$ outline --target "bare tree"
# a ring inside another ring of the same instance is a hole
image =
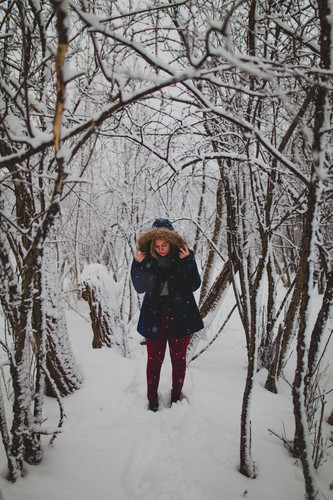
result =
[[[5,421],[0,422],[13,480],[21,470],[25,445],[18,429],[28,420],[27,436],[33,435],[30,404],[35,392],[24,386],[20,377],[29,352],[28,331],[34,323],[36,351],[42,374],[48,336],[43,324],[36,284],[43,283],[45,271],[42,266],[46,245],[50,243],[50,229],[64,207],[59,233],[65,235],[64,260],[77,281],[84,266],[95,262],[108,266],[115,282],[124,285],[119,311],[122,322],[133,319],[140,299],[132,295],[128,270],[136,235],[154,218],[154,212],[160,209],[183,225],[186,234],[193,236],[201,262],[206,262],[200,308],[207,319],[218,312],[226,292],[231,284],[244,331],[249,362],[241,418],[240,471],[253,477],[250,434],[250,404],[255,374],[259,367],[269,368],[268,387],[275,392],[292,342],[297,335],[298,355],[294,387],[295,420],[302,416],[306,394],[301,389],[310,382],[328,316],[331,262],[329,237],[317,229],[323,222],[329,227],[331,172],[326,172],[330,152],[325,153],[326,121],[330,106],[328,1],[286,3],[258,0],[236,2],[185,0],[147,6],[135,5],[125,14],[117,2],[55,1],[37,8],[35,2],[19,0],[1,3],[2,26],[8,31],[1,41],[3,61],[0,91],[5,105],[1,108],[0,143],[1,194],[4,208],[1,212],[1,275],[6,284],[1,293],[1,303],[15,343],[14,360],[10,360],[15,393],[12,441],[9,447]],[[312,334],[310,359],[304,357],[308,326],[306,321],[315,276],[319,276],[325,296]],[[304,446],[307,430],[303,420],[298,422],[295,443],[307,475],[310,455]],[[281,282],[287,284],[281,306],[276,293]],[[315,493],[313,483],[306,483],[309,498]],[[68,223],[72,209],[76,213],[75,225]],[[99,181],[96,164],[99,159],[103,165]],[[38,443],[32,455],[39,458]],[[41,375],[37,394],[44,384]],[[60,391],[50,376],[53,389]],[[75,262],[69,256],[74,248]],[[40,419],[41,398],[37,414]],[[67,28],[71,19],[72,31]]]

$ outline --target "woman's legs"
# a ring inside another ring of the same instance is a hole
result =
[[[169,348],[172,366],[172,390],[171,395],[172,401],[179,401],[185,377],[186,369],[186,354],[189,341],[191,336],[189,335],[178,339],[174,339],[169,309],[163,309],[161,310],[156,340],[152,340],[146,339],[147,353],[148,357],[147,364],[147,397],[150,405],[158,405],[158,388],[162,364],[165,356],[166,346],[167,340],[169,343]]]
[[[146,339],[147,353],[148,357],[147,362],[147,397],[150,404],[158,404],[158,390],[161,368],[165,355],[169,324],[169,311],[166,309],[162,309],[159,322],[157,334],[157,339],[155,340]]]
[[[186,355],[188,344],[190,339],[190,335],[177,339],[174,338],[172,333],[168,339],[169,343],[169,347],[171,360],[172,364],[172,384],[171,401],[174,402],[180,399],[182,389],[184,382],[186,370]]]

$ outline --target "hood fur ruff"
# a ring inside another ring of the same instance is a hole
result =
[[[172,245],[177,246],[175,247],[182,248],[186,244],[185,240],[176,232],[162,227],[158,228],[156,227],[148,230],[141,234],[138,239],[137,244],[139,251],[145,251],[149,250],[149,244],[152,240],[161,239],[166,241]]]

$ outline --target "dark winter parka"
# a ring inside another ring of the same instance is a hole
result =
[[[204,327],[199,311],[192,293],[199,288],[201,281],[193,253],[190,249],[190,255],[182,259],[178,257],[179,249],[183,247],[186,242],[174,230],[169,220],[165,219],[157,219],[151,229],[143,233],[138,239],[138,249],[146,253],[146,258],[140,263],[133,260],[131,271],[132,280],[134,287],[138,293],[145,293],[137,328],[139,333],[148,339],[155,339],[157,335],[158,318],[161,306],[160,295],[160,283],[166,279],[168,286],[168,305],[175,338],[179,338],[195,332]],[[166,275],[158,264],[158,259],[154,258],[150,251],[152,240],[161,239],[169,242],[171,246],[169,267]]]

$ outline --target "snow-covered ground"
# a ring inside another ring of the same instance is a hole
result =
[[[84,374],[84,383],[81,390],[63,400],[67,417],[61,434],[55,441],[53,447],[48,447],[45,440],[45,458],[39,466],[26,465],[25,476],[12,485],[5,478],[6,471],[4,451],[0,450],[1,469],[0,486],[0,500],[231,500],[245,498],[254,500],[302,500],[304,496],[304,482],[301,468],[288,453],[279,439],[270,433],[268,429],[292,439],[294,426],[289,385],[285,380],[280,382],[278,395],[271,394],[263,388],[266,375],[264,371],[258,373],[252,403],[252,449],[257,479],[247,479],[239,473],[239,438],[241,405],[246,373],[246,355],[243,333],[236,316],[232,318],[218,340],[203,354],[190,364],[184,387],[185,400],[168,408],[171,374],[170,362],[168,356],[163,366],[160,386],[161,408],[157,414],[146,410],[145,377],[146,352],[134,327],[130,342],[131,356],[126,359],[112,349],[93,350],[91,346],[92,334],[89,322],[73,311],[68,311],[68,324],[73,350]],[[325,499],[333,499],[329,486],[333,479],[333,453],[331,447],[331,458],[318,470],[318,479]],[[48,427],[57,423],[58,411],[56,402],[50,399],[46,403]],[[80,313],[89,318],[86,302],[79,304]],[[332,397],[327,406],[327,413],[332,410]],[[289,374],[292,381],[292,367],[290,362]],[[331,431],[325,423],[326,435]]]

